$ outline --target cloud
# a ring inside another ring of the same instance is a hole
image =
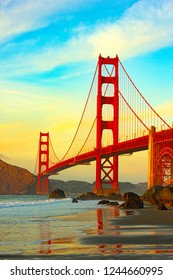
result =
[[[74,1],[68,0],[44,0],[46,1],[38,0],[11,0],[7,1],[1,1],[0,6],[0,41],[2,42],[7,40],[10,38],[23,33],[41,28],[48,25],[52,19],[52,16],[57,16],[60,11],[72,8],[78,4],[82,3],[82,0],[72,0]],[[50,18],[51,15],[51,20]]]
[[[95,29],[95,32],[87,38],[91,44],[96,54],[101,52],[105,55],[109,55],[111,56],[117,53],[123,58],[127,58],[139,55],[140,54],[156,50],[166,46],[172,45],[173,41],[173,2],[169,0],[167,1],[161,0],[155,1],[145,0],[143,1],[141,0],[129,8],[125,13],[121,19],[114,23],[110,23],[106,25],[101,25]]]
[[[72,32],[73,37],[67,41],[58,45],[54,43],[47,47],[39,47],[39,51],[28,53],[22,53],[11,58],[9,62],[7,61],[0,63],[6,70],[4,75],[13,75],[15,76],[36,73],[41,73],[52,70],[59,66],[77,62],[87,62],[91,60],[96,60],[100,52],[104,56],[110,55],[111,56],[119,55],[121,59],[126,59],[137,56],[141,54],[157,50],[161,48],[169,46],[173,44],[173,4],[172,0],[165,1],[163,0],[154,1],[146,0],[141,0],[130,7],[119,20],[112,22],[106,22],[97,24],[93,27],[87,26],[77,29],[75,34]],[[18,20],[14,24],[14,28],[17,28],[16,33],[22,31],[40,26],[46,24],[46,19],[50,13],[53,13],[53,8],[60,9],[64,5],[72,1],[55,1],[51,0],[50,7],[47,6],[47,1],[42,2],[42,8],[37,15],[36,11],[41,1],[36,1],[27,1],[26,8],[22,3],[17,11],[15,7],[8,15],[11,19],[14,12],[16,18],[17,14],[24,11],[22,23],[23,27],[17,24]],[[26,12],[32,9],[33,14],[32,21],[25,18]],[[16,34],[7,27],[7,34]],[[2,29],[5,30],[5,25]]]

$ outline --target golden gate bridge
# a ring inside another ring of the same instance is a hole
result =
[[[53,148],[49,133],[44,133],[40,132],[38,156],[38,183],[37,194],[48,194],[48,177],[61,171],[80,164],[84,165],[96,160],[96,177],[94,189],[95,194],[107,194],[111,192],[119,193],[118,178],[118,159],[119,155],[128,154],[144,150],[148,150],[148,188],[158,185],[167,185],[173,183],[173,129],[151,106],[140,92],[127,73],[118,56],[113,58],[107,57],[105,58],[100,55],[95,70],[86,102],[78,125],[76,131],[69,147],[61,159],[58,158]]]

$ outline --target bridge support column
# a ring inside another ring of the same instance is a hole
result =
[[[118,119],[119,115],[118,84],[118,55],[114,58],[103,58],[100,54],[98,62],[98,87],[97,98],[96,135],[96,148],[97,152],[96,163],[96,181],[95,185],[94,192],[98,194],[107,194],[111,192],[119,193],[118,178],[118,156],[112,156],[111,153],[104,159],[101,154],[102,142],[102,138],[103,130],[112,130],[112,145],[118,145]],[[103,114],[103,106],[111,105],[113,110],[113,115],[111,120],[105,120]],[[112,86],[113,92],[107,95],[106,89],[103,93],[103,84],[106,84],[107,89],[110,83]],[[110,74],[106,66],[106,65],[112,65],[113,68]],[[107,71],[106,77],[103,73],[103,70]]]
[[[148,189],[149,189],[154,186],[154,169],[153,162],[154,158],[153,147],[153,135],[156,129],[154,126],[151,126],[151,128],[149,132],[149,136],[148,153]]]
[[[38,179],[37,194],[40,195],[45,195],[49,194],[49,181],[48,176],[42,176],[38,175]]]
[[[152,171],[151,178],[151,183],[150,187],[155,186],[163,186],[172,185],[173,183],[173,129],[168,129],[170,130],[163,130],[159,132],[153,134],[152,160],[152,164],[151,173]]]
[[[38,168],[38,179],[37,194],[47,194],[49,193],[48,188],[49,183],[48,178],[48,176],[44,176],[44,172],[49,166],[49,133],[41,133],[40,131],[39,146],[39,151]]]

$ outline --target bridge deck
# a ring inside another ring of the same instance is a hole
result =
[[[113,145],[105,147],[102,147],[100,151],[98,151],[95,149],[86,153],[81,154],[63,161],[57,163],[53,166],[44,171],[39,175],[43,176],[49,176],[55,174],[60,171],[64,170],[76,165],[86,164],[90,162],[95,161],[98,153],[100,154],[102,158],[110,157],[115,155],[119,155],[132,153],[148,149],[149,135],[146,135],[141,137],[126,141],[118,143],[118,144],[113,146]],[[173,139],[173,128],[171,128],[171,129],[159,131],[160,132],[155,132],[153,135],[154,142],[165,141],[165,139],[168,141]]]
[[[110,157],[115,155],[119,155],[132,153],[148,149],[148,141],[149,135],[141,137],[135,139],[122,142],[118,143],[118,145],[114,146],[113,145],[105,147],[102,147],[100,151],[98,151],[95,149],[86,153],[73,157],[63,161],[59,162],[45,171],[40,174],[41,176],[44,175],[48,176],[51,175],[55,174],[60,171],[67,169],[73,166],[78,165],[86,164],[90,162],[95,161],[96,159],[97,154],[100,153],[102,158]]]

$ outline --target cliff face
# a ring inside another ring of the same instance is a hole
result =
[[[32,174],[27,170],[26,169],[15,166],[8,164],[1,160],[0,161],[0,194],[35,194],[36,192],[37,177]]]

